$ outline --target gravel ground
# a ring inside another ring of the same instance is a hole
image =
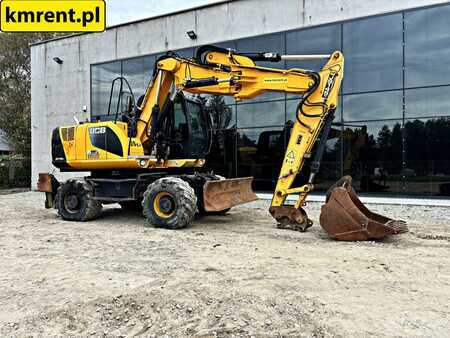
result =
[[[306,234],[277,229],[267,211],[268,201],[260,201],[233,209],[228,215],[199,218],[188,228],[180,231],[146,228],[144,219],[136,213],[124,212],[116,205],[109,206],[99,220],[83,223],[66,222],[57,217],[55,211],[43,209],[43,195],[35,192],[0,195],[1,227],[0,234],[0,336],[162,336],[221,336],[280,335],[332,337],[411,336],[444,337],[450,332],[450,209],[426,207],[371,205],[371,210],[409,221],[410,233],[375,242],[339,242],[329,239],[318,225],[319,203],[309,203],[307,209],[315,224]]]

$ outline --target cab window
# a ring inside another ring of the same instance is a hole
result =
[[[195,157],[199,156],[203,156],[207,152],[209,147],[208,138],[208,129],[209,127],[200,107],[199,104],[189,101],[187,101],[188,110],[190,114],[191,124],[191,134],[192,132],[191,140],[192,144],[191,149],[191,156]]]

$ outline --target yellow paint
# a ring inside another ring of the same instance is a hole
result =
[[[175,209],[172,211],[168,213],[167,213],[162,210],[161,211],[160,204],[161,198],[166,197],[166,196],[171,198],[173,199],[172,195],[166,192],[159,192],[155,197],[153,201],[153,208],[155,212],[159,217],[164,218],[169,218],[175,213]]]
[[[297,112],[298,118],[302,121],[303,125],[296,121],[293,127],[283,163],[280,172],[272,202],[272,206],[282,206],[289,193],[296,192],[301,192],[295,205],[298,208],[303,204],[310,189],[305,186],[299,188],[298,191],[289,189],[298,173],[302,170],[305,160],[305,154],[310,154],[325,121],[326,114],[321,107],[312,106],[304,106],[304,113],[318,115],[317,117],[306,117]],[[338,103],[338,95],[343,77],[344,67],[344,58],[341,52],[334,52],[331,58],[319,73],[321,81],[317,90],[311,94],[309,101],[312,102],[326,102],[329,108],[331,106],[337,107]],[[331,72],[335,73],[335,81],[326,100],[322,96]],[[300,144],[298,144],[299,138],[301,138]],[[307,129],[304,125],[308,125]],[[294,157],[290,156],[294,153]]]

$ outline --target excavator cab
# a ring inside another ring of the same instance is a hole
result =
[[[212,132],[211,119],[204,109],[203,102],[199,99],[192,97],[187,98],[181,90],[176,96],[174,100],[167,100],[161,115],[156,122],[158,130],[159,157],[167,159],[204,158],[208,153],[211,147],[212,139]],[[141,106],[144,96],[140,97],[136,100],[130,85],[126,78],[122,77],[118,77],[112,81],[108,108],[108,116],[114,112],[114,120],[124,122],[128,124],[129,136],[135,137],[137,129],[137,122],[142,112]]]
[[[165,145],[168,149],[166,155],[168,159],[193,158],[203,158],[208,154],[212,140],[212,128],[208,114],[205,111],[201,101],[193,98],[187,98],[181,91],[174,100],[170,109],[165,110],[165,114],[158,119],[159,143]]]

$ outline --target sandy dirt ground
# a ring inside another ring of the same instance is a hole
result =
[[[445,337],[450,331],[450,210],[443,208],[395,206],[369,206],[374,210],[409,221],[410,233],[377,242],[346,243],[330,240],[318,225],[319,203],[309,203],[307,210],[316,223],[306,234],[277,229],[267,211],[268,201],[261,201],[233,209],[228,215],[199,218],[188,228],[178,232],[144,227],[145,220],[134,212],[124,212],[114,205],[108,207],[99,220],[83,223],[66,222],[57,217],[55,211],[43,209],[43,195],[34,192],[0,195],[0,337],[43,336],[219,336],[276,336],[280,335],[330,337],[414,336]]]

